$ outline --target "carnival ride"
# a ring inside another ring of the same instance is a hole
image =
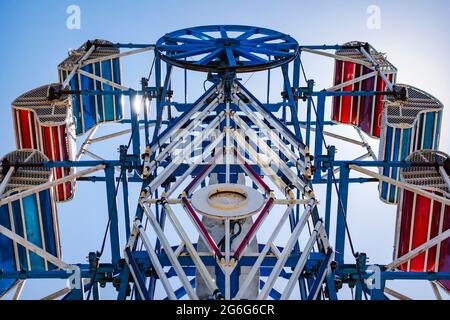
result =
[[[353,41],[340,45],[300,45],[289,35],[265,28],[231,25],[214,25],[182,29],[162,36],[155,44],[128,44],[99,40],[87,41],[58,66],[59,83],[45,85],[21,95],[12,104],[16,150],[2,157],[0,179],[0,296],[13,292],[17,299],[27,279],[70,279],[71,286],[46,297],[52,299],[98,299],[100,288],[111,282],[119,299],[154,299],[164,294],[167,299],[338,299],[340,290],[347,285],[354,290],[353,299],[406,298],[386,285],[396,279],[430,281],[437,296],[450,289],[450,158],[439,147],[443,105],[428,93],[409,85],[396,83],[397,70],[382,53],[366,42]],[[61,253],[57,208],[61,201],[78,201],[75,190],[88,181],[105,182],[108,208],[108,229],[111,261],[100,262],[102,251],[90,252],[88,263],[66,264]],[[393,259],[390,264],[369,264],[364,253],[354,252],[347,214],[349,184],[379,182],[380,200],[398,207]],[[280,69],[283,76],[281,102],[264,103],[249,91],[238,77],[241,73],[266,71],[269,89],[273,69]],[[334,86],[321,91],[314,91],[314,81],[306,76],[302,58],[307,53],[335,59]],[[172,77],[176,68],[184,70],[184,91],[187,87],[187,71],[199,71],[205,76],[205,92],[193,103],[174,101]],[[125,57],[151,51],[154,55],[149,77],[142,78],[140,89],[132,89],[122,83],[122,61]],[[118,159],[105,159],[89,150],[92,144],[113,139],[119,136],[129,136],[129,144],[120,145]],[[334,146],[327,143],[328,136],[365,148],[365,155],[356,159],[336,159]],[[346,124],[354,127],[360,140],[325,131],[326,126]],[[95,138],[97,129],[109,122],[126,125],[131,128]],[[137,199],[129,199],[129,183],[139,184],[141,192]],[[364,136],[380,139],[378,157]],[[314,187],[326,184],[326,200],[317,198]],[[355,260],[346,261],[343,256],[349,243]],[[326,120],[325,107],[328,98],[332,106],[331,120]],[[332,222],[332,199],[337,207],[336,220]],[[122,206],[117,205],[119,189],[122,194]],[[333,225],[335,238],[327,238]],[[319,199],[325,205],[323,212],[318,208]],[[350,171],[357,172],[361,177],[350,177]],[[123,215],[124,225],[119,225],[119,215]]]

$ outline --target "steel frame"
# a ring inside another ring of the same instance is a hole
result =
[[[193,104],[173,102],[165,97],[171,86],[171,65],[163,82],[161,75],[161,57],[156,54],[155,87],[143,86],[141,90],[131,89],[108,82],[93,75],[84,74],[117,88],[110,92],[77,92],[83,95],[120,95],[130,97],[130,107],[137,95],[144,100],[156,98],[156,120],[142,121],[143,115],[130,108],[131,117],[120,122],[131,125],[130,130],[125,130],[119,135],[132,133],[132,149],[121,148],[120,160],[79,160],[83,154],[89,155],[89,144],[115,138],[115,134],[94,139],[96,126],[88,134],[78,153],[77,162],[48,162],[40,164],[45,167],[81,167],[90,168],[75,174],[79,181],[105,181],[110,220],[110,242],[112,261],[95,265],[96,256],[91,257],[89,264],[66,265],[1,226],[0,232],[15,241],[22,243],[44,258],[64,269],[80,268],[80,279],[91,279],[90,283],[77,290],[64,289],[46,298],[84,299],[84,291],[97,287],[98,283],[117,282],[118,299],[127,299],[134,290],[136,299],[155,299],[155,281],[160,279],[169,299],[180,298],[186,294],[192,299],[198,298],[189,277],[193,277],[197,267],[206,281],[214,298],[222,298],[221,283],[216,284],[208,277],[207,266],[218,266],[228,277],[225,293],[226,298],[231,298],[230,292],[235,292],[235,299],[239,299],[252,277],[247,278],[242,288],[235,288],[235,267],[227,255],[226,263],[215,249],[215,255],[198,253],[171,207],[168,197],[181,185],[177,180],[173,189],[161,186],[170,175],[184,179],[193,176],[203,176],[213,170],[204,162],[183,164],[190,154],[181,151],[171,163],[160,162],[183,142],[184,135],[173,136],[184,125],[187,132],[203,122],[212,125],[205,130],[208,137],[213,129],[221,126],[225,133],[226,147],[224,153],[228,154],[233,143],[247,144],[236,130],[230,135],[232,126],[236,125],[249,132],[251,141],[257,139],[251,125],[259,125],[261,130],[275,128],[278,134],[265,136],[272,141],[245,149],[257,165],[245,164],[243,171],[249,175],[278,177],[277,173],[254,157],[262,150],[276,156],[271,149],[274,141],[283,146],[278,150],[282,160],[281,171],[309,201],[302,216],[298,202],[285,202],[288,206],[266,244],[260,246],[258,255],[245,254],[234,256],[240,266],[252,266],[250,275],[259,274],[269,278],[261,284],[259,298],[289,298],[297,283],[300,297],[304,299],[317,299],[324,287],[328,299],[338,299],[336,283],[340,281],[356,287],[355,299],[361,299],[364,291],[373,299],[388,299],[387,294],[401,299],[406,297],[384,286],[389,280],[425,280],[432,281],[450,279],[450,273],[398,272],[390,271],[402,262],[380,265],[381,288],[370,290],[364,280],[371,276],[363,254],[351,263],[344,261],[346,239],[345,224],[349,184],[377,181],[385,178],[367,169],[381,167],[410,167],[414,163],[377,161],[364,137],[360,145],[366,149],[374,161],[352,160],[336,160],[334,146],[329,146],[325,154],[323,144],[324,128],[333,124],[325,120],[325,99],[335,96],[370,96],[376,92],[336,92],[337,88],[321,91],[314,91],[309,80],[304,88],[300,86],[301,55],[288,65],[283,65],[284,87],[289,96],[278,103],[261,103],[238,80],[232,80],[236,85],[228,100],[222,95],[230,74],[220,75],[219,80]],[[118,208],[114,186],[117,181],[123,184],[124,212],[130,222],[128,183],[141,183],[143,192],[138,202],[132,230],[127,226],[126,238],[119,238]],[[326,184],[327,190],[324,220],[314,218],[314,230],[308,243],[300,250],[298,237],[308,218],[317,217],[316,201],[312,187],[316,184]],[[67,279],[72,274],[63,270],[46,271],[0,271],[0,278],[21,280],[14,298],[19,297],[26,279]],[[151,181],[138,174],[124,174],[120,181],[115,172],[139,171],[142,167],[141,148],[145,143],[148,147],[149,172],[155,172],[161,165],[169,174]],[[327,236],[330,230],[331,206],[334,182],[339,183],[338,199],[342,204],[338,209],[335,241],[328,241]],[[174,224],[181,239],[181,245],[172,248],[164,233],[166,216]],[[277,248],[273,243],[283,224],[289,217],[292,234],[284,248]],[[323,51],[340,49],[337,45],[300,46],[300,53],[315,53],[335,59],[339,57]],[[121,57],[154,50],[156,46],[145,44],[118,44],[114,47],[133,49],[128,53],[122,53]],[[422,250],[448,237],[448,231],[399,260],[410,259]],[[165,106],[181,111],[181,115],[174,119],[162,120]],[[159,240],[154,245],[143,225],[144,219],[148,219]],[[281,294],[273,286],[279,277],[288,279],[287,289]],[[225,162],[226,180],[238,173],[238,166]],[[273,183],[286,193],[293,193],[289,186],[278,178],[273,178]],[[182,288],[175,291],[169,279],[176,276],[182,281]],[[280,120],[274,113],[287,107],[291,110],[291,120],[284,111]],[[26,196],[24,192],[1,200],[0,204]],[[371,177],[350,178],[351,169]],[[213,120],[206,117],[215,108],[223,108]],[[93,49],[91,49],[70,75],[75,75]],[[209,161],[208,152],[220,150],[213,144],[201,158]],[[106,176],[82,176],[103,169]],[[314,173],[310,160],[309,145],[313,145]],[[309,173],[311,180],[301,180],[300,170]],[[307,116],[306,122],[298,121],[298,115],[303,111]],[[47,188],[73,177],[67,177],[42,187]],[[191,144],[197,148],[203,141],[199,137]],[[153,139],[150,143],[150,124],[155,127]],[[267,196],[272,191],[258,181]],[[141,142],[140,129],[145,131],[146,140]],[[186,206],[188,191],[180,198]],[[313,120],[312,108],[315,104],[317,113]],[[291,267],[292,273],[286,273],[282,267]],[[197,122],[188,123],[198,112]],[[307,279],[306,275],[315,275],[316,281]],[[436,296],[440,297],[439,289],[433,284]],[[120,248],[122,242],[127,244],[122,254]],[[289,76],[289,65],[293,65],[292,77]],[[318,245],[319,251],[312,252],[313,245]],[[140,250],[137,243],[142,243],[146,250]],[[333,173],[339,172],[339,179],[334,179]],[[352,142],[345,138],[334,135],[344,141]],[[154,213],[150,208],[151,204],[157,209]],[[216,164],[218,170],[223,170],[223,166]],[[63,85],[64,90],[71,76]],[[182,254],[185,247],[189,254]],[[98,291],[92,298],[99,298]]]

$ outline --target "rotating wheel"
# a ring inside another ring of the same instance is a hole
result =
[[[212,25],[184,29],[168,33],[157,41],[157,49],[162,59],[166,62],[179,67],[198,71],[211,72],[234,71],[238,73],[259,71],[280,66],[293,60],[298,54],[298,42],[288,35],[269,29],[248,26],[226,25]]]

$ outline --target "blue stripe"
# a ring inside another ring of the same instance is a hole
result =
[[[428,112],[425,117],[425,128],[423,140],[423,148],[421,149],[432,149],[433,145],[434,127],[435,112]]]
[[[39,193],[42,220],[44,233],[44,238],[46,249],[46,251],[55,256],[57,255],[56,239],[54,230],[53,211],[50,195],[50,190],[46,190]]]
[[[434,144],[434,149],[437,150],[439,149],[439,136],[441,129],[441,123],[442,111],[439,111],[437,114],[437,119],[436,132]]]
[[[398,161],[399,159],[399,151],[401,132],[402,131],[400,128],[396,128],[395,130],[394,151],[392,160],[394,161]],[[394,203],[395,203],[396,199],[395,195],[396,187],[393,185],[391,185],[390,190],[389,198],[389,202]],[[391,168],[391,177],[392,179],[397,180],[397,168]]]
[[[422,145],[423,141],[422,130],[423,130],[424,122],[424,114],[421,114],[420,117],[418,128],[418,136],[417,145],[415,150],[418,150],[423,149]]]

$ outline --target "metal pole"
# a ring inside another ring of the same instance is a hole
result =
[[[348,166],[344,165],[340,167],[340,179],[339,186],[338,203],[338,207],[336,229],[336,238],[335,242],[336,260],[340,266],[344,263],[344,257],[346,234],[346,224],[345,220],[347,219],[347,201],[348,203],[349,173],[350,171]]]
[[[320,175],[321,169],[320,162],[317,161],[318,157],[322,155],[323,142],[324,136],[323,137],[324,122],[325,100],[325,95],[319,95],[317,99],[317,111],[316,120],[317,126],[316,124],[315,141],[315,146],[314,150],[315,164],[317,169],[314,174],[314,180],[320,179]]]

